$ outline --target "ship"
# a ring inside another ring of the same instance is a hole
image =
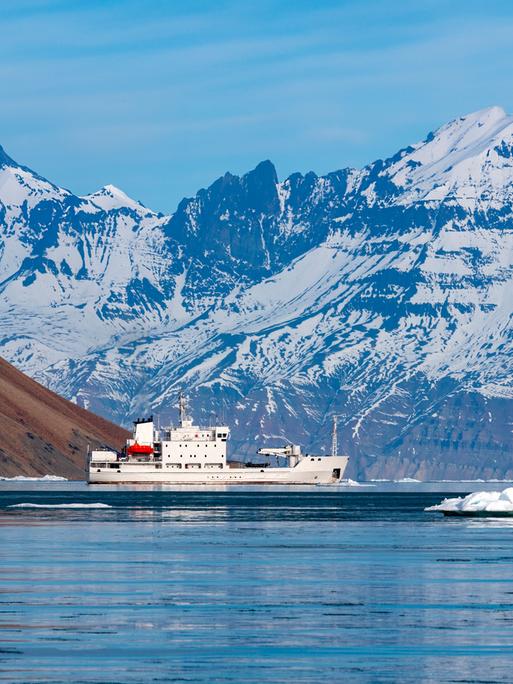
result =
[[[120,452],[109,449],[97,449],[87,452],[87,480],[89,484],[128,484],[199,485],[326,485],[340,483],[348,462],[348,456],[337,455],[337,416],[333,420],[332,448],[330,455],[314,455],[302,453],[300,446],[291,444],[278,447],[268,447],[257,449],[257,463],[227,459],[227,445],[230,431],[227,425],[203,427],[196,425],[188,412],[186,397],[181,392],[178,403],[179,417],[178,425],[160,429],[156,427],[152,416],[134,421],[132,436]]]

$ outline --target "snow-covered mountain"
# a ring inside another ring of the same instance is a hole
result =
[[[250,455],[259,443],[283,437],[317,450],[329,447],[329,415],[340,414],[342,448],[352,456],[351,475],[361,477],[513,477],[513,441],[510,415],[513,404],[513,119],[495,106],[454,120],[388,159],[379,160],[360,170],[346,169],[323,176],[294,174],[280,183],[271,162],[263,162],[241,178],[228,173],[192,198],[182,200],[173,216],[158,215],[111,185],[80,198],[15,163],[0,147],[0,354],[57,392],[123,425],[143,413],[158,413],[163,423],[172,416],[178,387],[187,387],[198,416],[207,421],[213,413],[224,415],[233,425],[232,450]]]

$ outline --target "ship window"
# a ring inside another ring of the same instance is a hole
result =
[[[311,461],[315,461],[315,459],[313,458],[311,458]]]

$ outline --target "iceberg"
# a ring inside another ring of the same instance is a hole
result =
[[[498,514],[502,515],[513,514],[513,486],[501,491],[479,491],[468,495],[464,497],[460,497],[445,499],[439,504],[423,509],[428,512],[437,511],[441,512],[445,515],[465,515],[469,516],[476,515]]]

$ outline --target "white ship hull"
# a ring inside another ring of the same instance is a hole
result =
[[[305,456],[293,467],[260,468],[256,467],[244,467],[203,470],[183,470],[179,471],[156,469],[154,463],[124,463],[108,464],[95,468],[93,463],[89,470],[88,479],[89,484],[139,484],[202,485],[222,484],[239,485],[269,485],[274,484],[289,485],[336,484],[343,476],[348,460],[347,456]]]
[[[93,484],[156,484],[179,485],[251,484],[262,485],[270,484],[289,485],[336,484],[343,476],[349,458],[337,455],[336,425],[334,421],[332,456],[302,455],[300,446],[290,444],[280,447],[267,447],[257,450],[258,455],[265,458],[272,456],[283,461],[283,467],[267,467],[263,465],[229,462],[227,456],[228,425],[202,426],[196,425],[188,415],[185,396],[180,393],[179,402],[180,424],[159,430],[155,428],[152,416],[134,421],[133,436],[128,439],[122,452],[105,449],[96,449],[88,454],[88,483]]]

